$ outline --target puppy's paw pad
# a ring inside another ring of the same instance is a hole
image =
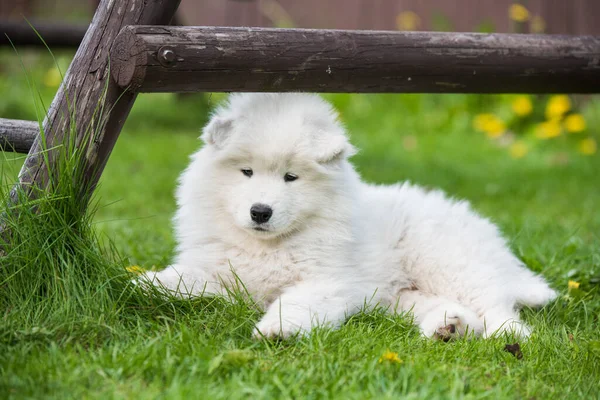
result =
[[[429,313],[420,324],[421,330],[425,336],[430,337],[444,341],[448,341],[455,338],[473,333],[478,336],[483,330],[483,325],[475,313],[465,307],[457,305],[439,307],[429,312]]]
[[[441,327],[437,328],[433,336],[434,338],[442,341],[447,342],[456,337],[457,335],[457,329],[455,324],[448,324],[448,325]]]

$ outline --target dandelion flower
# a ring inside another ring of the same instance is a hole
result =
[[[546,121],[541,123],[536,127],[535,136],[540,139],[547,139],[554,138],[560,135],[562,131],[560,123],[556,120]]]
[[[504,122],[498,117],[496,115],[487,113],[488,114],[478,114],[474,119],[473,125],[477,130],[485,132],[488,137],[492,138],[496,138],[502,136],[506,130],[506,126]]]
[[[573,133],[583,132],[586,128],[586,123],[584,118],[581,114],[575,113],[567,116],[564,121],[564,127],[568,132]]]
[[[526,116],[532,113],[533,107],[532,103],[529,96],[518,96],[512,103],[512,108],[516,115],[522,117]]]
[[[551,97],[548,101],[546,108],[545,114],[547,119],[561,119],[563,115],[571,109],[571,101],[567,95],[557,95]]]
[[[596,141],[592,138],[588,138],[580,141],[578,148],[581,153],[587,155],[592,155],[596,153],[597,149],[597,145]]]
[[[387,350],[388,351],[384,352],[382,356],[380,357],[378,362],[381,363],[385,362],[401,364],[403,361],[399,358],[398,353]]]
[[[415,12],[411,11],[404,11],[399,13],[396,19],[396,23],[399,30],[412,31],[418,29],[421,24],[421,19]]]
[[[509,10],[509,18],[514,21],[519,22],[525,22],[530,19],[529,18],[529,12],[527,8],[520,4],[516,3],[510,5]]]
[[[142,274],[144,271],[144,269],[139,266],[135,265],[130,266],[126,267],[126,270],[130,273],[132,273],[138,275]]]
[[[580,287],[580,283],[576,281],[572,280],[569,280],[568,283],[568,288],[569,290],[578,289]]]
[[[483,131],[488,121],[492,120],[496,117],[492,114],[486,113],[482,114],[480,114],[476,115],[473,121],[473,125],[476,130]]]
[[[528,146],[522,141],[516,141],[510,146],[509,151],[512,158],[518,159],[523,158],[528,152]]]

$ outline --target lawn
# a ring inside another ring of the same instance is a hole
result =
[[[128,286],[127,265],[158,269],[168,265],[175,249],[170,222],[175,210],[173,192],[177,176],[187,164],[188,156],[200,146],[199,133],[210,109],[225,97],[221,94],[184,96],[161,94],[140,96],[109,161],[94,199],[92,212],[83,220],[73,217],[75,206],[66,198],[50,198],[40,216],[26,213],[16,226],[18,241],[2,262],[0,270],[0,398],[398,398],[600,398],[600,211],[600,154],[585,155],[578,151],[582,139],[591,135],[600,140],[600,97],[573,98],[573,106],[584,115],[588,127],[583,133],[566,133],[546,141],[535,137],[532,119],[543,118],[546,97],[531,97],[535,110],[533,116],[513,123],[517,140],[509,133],[493,140],[473,127],[475,114],[493,112],[506,119],[515,96],[413,95],[326,95],[337,106],[354,144],[362,150],[353,160],[366,181],[385,183],[406,180],[447,191],[450,195],[470,200],[475,208],[501,226],[514,251],[530,268],[546,276],[561,296],[541,311],[524,310],[524,318],[535,328],[530,340],[521,341],[522,359],[503,350],[515,338],[505,337],[486,340],[461,340],[445,343],[422,338],[407,315],[391,316],[379,311],[355,315],[338,331],[319,330],[309,337],[283,342],[253,341],[249,332],[261,314],[243,298],[230,302],[218,299],[177,300]],[[15,56],[0,52],[0,117],[37,119],[33,100],[50,105],[58,78],[50,58],[28,53],[21,54],[28,76]],[[2,192],[6,192],[18,173],[23,156],[5,153],[0,165]],[[70,53],[58,54],[58,65],[68,65]],[[388,351],[399,357],[380,358]],[[514,151],[517,142],[524,151]]]

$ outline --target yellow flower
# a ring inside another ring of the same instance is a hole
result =
[[[509,18],[514,21],[519,22],[526,22],[529,18],[529,12],[525,6],[516,3],[509,6]]]
[[[528,152],[528,146],[522,141],[516,141],[511,145],[509,150],[510,154],[513,158],[518,159],[523,158]]]
[[[564,121],[564,127],[568,132],[575,133],[584,131],[586,128],[586,123],[584,117],[580,114],[575,113],[567,116]]]
[[[546,121],[541,123],[536,127],[535,136],[541,139],[548,139],[556,137],[561,134],[561,126],[558,120],[552,120]]]
[[[49,69],[44,76],[43,81],[44,85],[51,88],[55,88],[59,86],[62,80],[62,78],[59,70],[55,67]]]
[[[405,11],[398,14],[396,18],[396,23],[399,30],[403,30],[410,31],[418,29],[421,24],[421,20],[419,16],[415,12],[409,11]]]
[[[481,114],[477,114],[474,119],[473,121],[473,125],[476,130],[483,131],[485,130],[485,126],[487,126],[487,123],[495,118],[496,117],[492,114],[488,113],[485,113]]]
[[[588,155],[592,155],[596,153],[597,149],[597,145],[596,141],[592,138],[586,138],[588,139],[581,140],[579,144],[579,151],[583,154]]]
[[[515,113],[519,116],[523,117],[532,113],[533,107],[532,103],[529,96],[518,96],[512,103],[512,108]]]
[[[136,265],[134,265],[126,267],[126,270],[130,273],[132,273],[138,275],[142,274],[144,271],[144,269]]]
[[[569,97],[566,95],[557,95],[551,97],[548,101],[546,108],[545,114],[547,119],[560,119],[567,112],[571,109],[571,103]]]
[[[506,126],[504,122],[498,117],[493,114],[485,113],[487,114],[478,114],[474,119],[473,124],[476,130],[485,132],[488,137],[492,138],[496,138],[502,136],[506,130]]]
[[[398,353],[392,352],[388,350],[379,358],[379,363],[383,363],[385,361],[392,363],[402,364],[400,363],[404,362],[398,357]]]
[[[568,282],[568,288],[569,290],[578,289],[580,287],[580,283],[576,281],[570,280]]]
[[[544,19],[540,16],[535,16],[531,19],[530,28],[532,33],[544,33],[546,27],[546,23]]]

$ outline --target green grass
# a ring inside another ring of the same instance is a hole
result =
[[[320,330],[308,338],[285,342],[252,341],[250,332],[261,313],[241,299],[230,303],[221,299],[175,300],[129,286],[124,266],[135,264],[148,268],[167,266],[174,252],[170,220],[174,212],[173,190],[176,178],[199,145],[199,129],[206,119],[207,106],[212,107],[222,96],[177,98],[174,94],[140,96],[111,157],[95,197],[95,212],[79,219],[78,205],[69,200],[73,185],[64,184],[58,193],[42,201],[39,215],[24,209],[18,220],[12,219],[16,245],[0,263],[0,307],[4,311],[0,323],[0,398],[400,398],[600,398],[600,296],[597,291],[600,274],[600,213],[599,156],[581,156],[561,142],[542,143],[526,138],[533,148],[524,159],[513,160],[505,149],[471,129],[473,113],[489,110],[499,100],[482,96],[387,95],[370,96],[327,95],[338,107],[356,145],[363,150],[353,160],[367,181],[386,183],[407,179],[429,187],[441,187],[453,196],[470,199],[476,209],[500,225],[515,252],[534,270],[545,275],[562,296],[542,311],[525,310],[524,317],[536,330],[530,340],[522,343],[522,360],[502,350],[511,338],[444,343],[422,339],[408,317],[374,312],[354,316],[338,331]],[[15,57],[2,54],[0,81],[0,117],[36,119],[32,97]],[[2,162],[1,191],[6,192],[17,173],[23,157],[6,153]],[[600,135],[600,98],[590,98],[582,106],[593,135]],[[33,63],[32,81],[42,82],[49,60],[25,53],[25,64]],[[402,364],[378,363],[379,358],[388,349],[399,354]],[[47,106],[55,88],[36,87]],[[582,283],[578,290],[566,291],[569,279]]]

